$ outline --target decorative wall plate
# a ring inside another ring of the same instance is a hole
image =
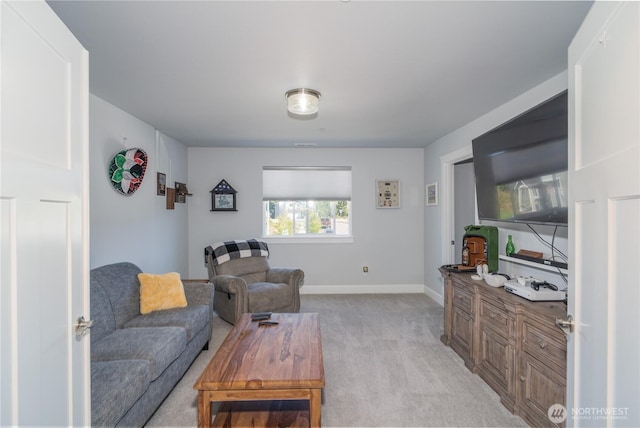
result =
[[[142,182],[146,170],[148,158],[146,152],[138,147],[119,151],[111,160],[109,164],[109,173],[111,184],[115,190],[126,196],[130,196],[138,189]]]
[[[376,208],[400,208],[400,180],[376,180]]]

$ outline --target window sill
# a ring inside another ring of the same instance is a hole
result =
[[[272,236],[263,236],[262,239],[269,244],[310,244],[308,243],[317,244],[350,244],[354,242],[353,236],[280,236],[276,237]]]

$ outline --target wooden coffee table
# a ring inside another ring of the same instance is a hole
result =
[[[276,413],[288,413],[285,418],[295,425],[302,421],[307,421],[311,427],[321,427],[321,393],[325,384],[320,329],[318,314],[307,313],[291,314],[274,314],[270,320],[277,321],[277,325],[260,326],[256,320],[252,322],[250,314],[244,314],[232,329],[195,384],[194,389],[198,390],[198,423],[199,427],[211,425],[211,402],[224,402],[216,415],[215,426],[237,426],[258,425],[260,420],[264,422],[278,420]],[[308,415],[306,404],[301,407],[301,401],[308,402]],[[270,403],[265,407],[265,400]]]

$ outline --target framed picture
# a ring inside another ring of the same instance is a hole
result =
[[[186,201],[186,196],[188,195],[188,191],[185,183],[175,182],[175,202],[180,203],[185,203]]]
[[[438,186],[437,182],[429,184],[426,187],[426,205],[429,206],[433,206],[438,205]]]
[[[236,200],[236,195],[237,193],[223,178],[218,185],[211,190],[212,198],[212,207],[211,211],[237,211]]]
[[[157,195],[161,195],[162,196],[166,195],[166,174],[159,172],[157,174]]]
[[[393,180],[376,180],[376,208],[400,208],[400,181],[395,179]]]

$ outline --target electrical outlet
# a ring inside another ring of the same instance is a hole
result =
[[[367,274],[369,271],[368,266],[363,266],[362,270],[363,272],[363,274]]]

